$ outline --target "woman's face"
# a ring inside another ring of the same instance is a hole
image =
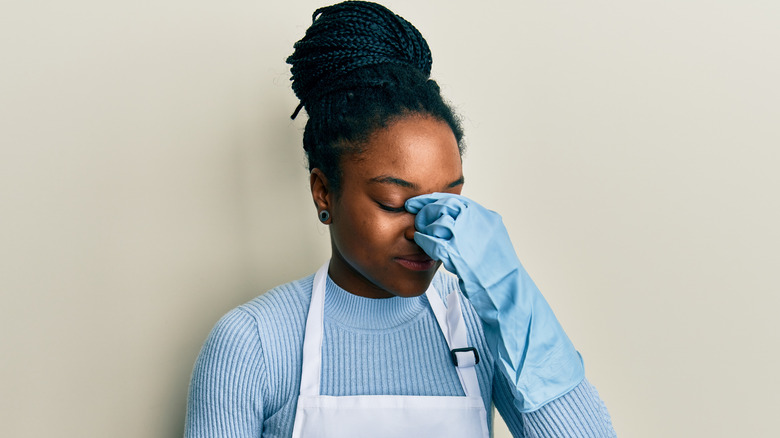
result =
[[[325,179],[316,168],[311,175],[312,193],[319,210],[326,209],[332,214],[329,221],[332,247],[332,258],[329,269],[330,278],[341,287],[357,295],[374,298],[418,296],[425,292],[440,264],[431,260],[414,241],[414,216],[404,209],[404,202],[414,196],[435,192],[460,193],[463,183],[461,160],[456,139],[448,124],[433,118],[421,115],[413,115],[403,118],[374,133],[369,140],[364,152],[343,158],[341,189],[340,195],[328,191]]]

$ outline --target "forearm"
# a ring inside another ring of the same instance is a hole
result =
[[[512,389],[517,409],[521,412],[530,412],[569,391],[584,379],[584,369],[581,358],[541,294],[522,266],[518,265],[514,271],[495,285],[487,285],[483,288],[471,287],[461,281],[460,285],[469,298],[482,321],[487,343],[496,361],[496,371],[502,374]]]
[[[546,404],[534,412],[522,413],[515,409],[509,385],[501,376],[496,376],[494,402],[511,433],[516,437],[537,438],[585,437],[590,438],[612,438],[616,437],[608,410],[595,389],[586,379],[570,391],[558,398]]]

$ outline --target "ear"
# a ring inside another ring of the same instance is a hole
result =
[[[329,181],[323,172],[317,168],[311,169],[310,178],[310,187],[313,200],[318,213],[324,210],[327,210],[332,213],[331,209],[333,205],[333,196],[330,190]],[[333,219],[329,219],[322,223],[329,224]]]

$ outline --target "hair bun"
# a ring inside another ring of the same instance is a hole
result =
[[[348,1],[318,9],[313,13],[313,24],[308,28],[304,37],[294,45],[294,53],[286,60],[291,66],[292,88],[302,105],[307,105],[310,100],[325,93],[342,78],[358,68],[387,63],[411,66],[419,70],[427,79],[430,75],[432,61],[430,49],[419,31],[410,23],[382,5],[363,1]]]

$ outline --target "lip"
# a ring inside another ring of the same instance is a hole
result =
[[[402,266],[410,270],[415,271],[426,271],[431,269],[436,265],[436,261],[432,259],[428,256],[423,254],[421,255],[414,254],[416,255],[410,255],[395,257],[394,260]]]

